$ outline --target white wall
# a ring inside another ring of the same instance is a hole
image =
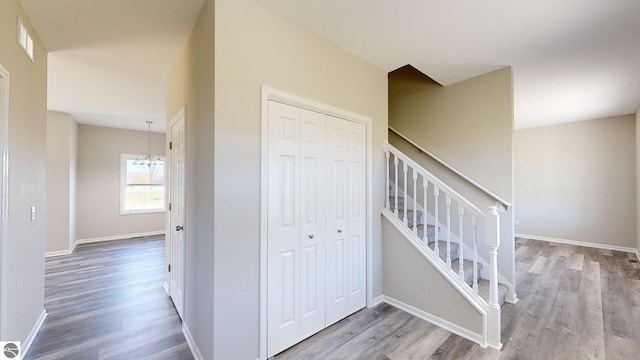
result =
[[[47,253],[64,252],[70,250],[75,240],[75,204],[77,156],[77,123],[71,115],[64,113],[48,111],[47,116],[47,225],[46,248]]]
[[[515,232],[520,234],[634,248],[636,244],[636,159],[635,120],[633,115],[518,130],[515,132],[515,186],[517,203],[516,216],[520,223]]]
[[[214,218],[213,214],[214,202],[214,20],[214,0],[206,0],[202,10],[192,32],[189,37],[183,53],[167,80],[167,121],[171,121],[182,107],[186,105],[186,141],[187,145],[186,162],[186,222],[184,227],[186,246],[186,264],[184,306],[184,327],[188,329],[204,359],[213,359],[214,333],[213,329],[214,319],[213,307],[214,291]],[[234,186],[230,191],[236,191]]]
[[[636,129],[636,171],[636,248],[640,253],[640,207],[639,209],[640,201],[640,108],[636,113],[635,123]]]
[[[165,212],[148,214],[134,214],[120,215],[120,184],[121,154],[147,154],[148,132],[101,127],[81,124],[78,127],[77,198],[76,240],[82,240],[163,231],[165,226]],[[151,140],[151,152],[156,155],[165,156],[165,134],[152,133]]]
[[[24,341],[44,309],[44,262],[46,226],[46,99],[47,53],[17,0],[2,0],[0,18],[0,63],[10,74],[10,94],[8,134],[9,166],[8,222],[5,224],[7,236],[2,249],[2,255],[6,263],[2,264],[7,273],[2,275],[5,281],[2,285],[6,301],[2,306],[7,308],[6,317],[0,319],[0,324],[3,329],[2,340],[17,340]],[[30,61],[17,42],[17,19],[19,15],[34,39],[35,62]],[[31,221],[30,212],[31,206],[35,206],[37,211],[35,221]]]
[[[384,159],[382,145],[387,133],[387,76],[386,72],[356,57],[326,40],[266,9],[253,0],[217,0],[215,11],[215,164],[214,225],[214,359],[257,359],[259,347],[259,282],[261,145],[261,86],[265,85],[373,118],[373,165],[374,215],[382,209],[384,197]],[[374,295],[382,294],[382,253],[380,216],[373,216]]]

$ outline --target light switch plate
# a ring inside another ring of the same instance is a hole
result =
[[[36,217],[36,206],[31,206],[31,221],[35,221]]]

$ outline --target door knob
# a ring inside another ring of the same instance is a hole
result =
[[[176,231],[181,231],[183,230],[183,226],[179,225],[178,224],[175,228]]]
[[[337,231],[338,233],[342,233],[343,230],[342,229],[338,229]]]
[[[314,237],[314,236],[315,235],[311,234],[307,236],[311,239],[315,238]]]

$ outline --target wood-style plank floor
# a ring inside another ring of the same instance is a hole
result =
[[[48,316],[25,359],[37,360],[62,359],[70,360],[115,359],[194,359],[181,331],[181,322],[173,305],[163,288],[165,259],[164,254],[164,237],[150,237],[148,238],[78,246],[73,254],[46,259],[45,304]]]
[[[484,349],[469,341],[386,304],[363,310],[355,314],[276,356],[276,360],[329,359],[403,360],[408,359],[533,359],[537,360],[572,359],[598,359],[623,360],[640,359],[640,264],[628,261],[635,258],[633,254],[523,239],[516,239],[517,290],[520,301],[516,305],[506,304],[502,307],[502,350]]]

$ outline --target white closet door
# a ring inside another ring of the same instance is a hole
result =
[[[308,337],[325,328],[325,209],[324,176],[325,166],[324,162],[325,154],[325,115],[301,109],[301,138],[300,153],[301,158],[300,185],[300,220],[301,224],[300,243],[300,332],[299,341]]]
[[[299,209],[300,151],[300,109],[275,102],[269,102],[269,124],[268,233],[268,292],[267,296],[268,306],[268,355],[273,356],[299,341],[300,329],[300,288],[299,283],[300,265],[299,261],[300,243],[300,213]]]
[[[348,314],[358,311],[366,306],[366,188],[367,184],[366,175],[366,128],[364,124],[352,122],[347,122],[347,159],[348,163],[347,188],[346,194],[347,202],[346,220],[347,224],[347,255],[346,262],[347,310]]]
[[[364,289],[366,278],[365,256],[366,252],[365,235],[365,199],[364,195],[366,190],[365,163],[366,154],[365,149],[366,139],[363,125],[333,117],[327,116],[326,125],[327,153],[326,191],[327,221],[326,281],[327,305],[326,325],[328,326],[342,319],[366,305],[366,293]]]
[[[325,125],[325,115],[274,102],[269,102],[269,162],[268,267],[268,355],[272,356],[325,328],[325,281],[324,272],[325,244],[324,163],[325,143],[324,139]]]

